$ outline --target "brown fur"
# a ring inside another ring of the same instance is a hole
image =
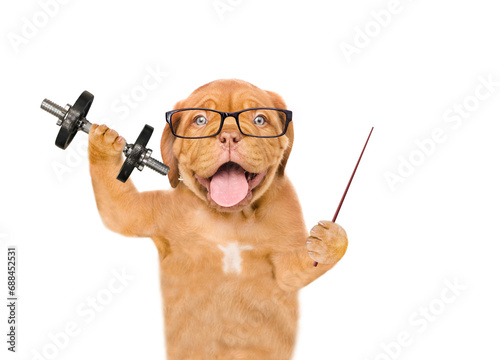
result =
[[[235,359],[283,360],[291,358],[295,340],[298,315],[297,291],[333,267],[343,256],[347,247],[347,236],[341,227],[328,221],[322,221],[308,234],[296,193],[284,171],[293,143],[293,125],[289,127],[286,135],[275,139],[260,139],[241,136],[233,120],[228,118],[222,131],[237,137],[238,142],[222,143],[220,136],[204,139],[193,140],[174,138],[167,124],[162,137],[162,157],[171,168],[169,178],[172,189],[164,191],[138,192],[130,180],[123,184],[114,179],[122,161],[121,152],[126,141],[114,131],[103,125],[93,125],[89,137],[90,169],[97,205],[104,223],[110,229],[127,236],[150,237],[158,247],[168,360]],[[286,108],[282,97],[272,92],[264,91],[246,82],[237,80],[219,80],[200,87],[185,100],[178,103],[175,108],[204,107],[230,112],[252,107],[267,107]],[[265,178],[252,192],[251,199],[230,209],[222,208],[207,199],[206,190],[194,176],[210,177],[229,156],[250,172],[268,171]],[[224,272],[224,254],[221,248],[236,244],[249,247],[241,252],[241,273]],[[313,267],[313,261],[319,261],[318,267]]]

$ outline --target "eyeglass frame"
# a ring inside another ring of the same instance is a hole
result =
[[[288,128],[289,124],[292,120],[292,111],[284,109],[265,107],[255,107],[242,110],[235,112],[224,112],[212,109],[204,108],[186,108],[168,111],[166,113],[166,122],[169,124],[172,134],[177,137],[185,139],[200,139],[212,137],[219,135],[222,130],[224,123],[225,119],[232,116],[235,120],[239,130],[242,135],[247,136],[259,138],[275,138],[283,136],[286,132]],[[219,130],[215,134],[206,136],[194,137],[189,137],[178,135],[174,131],[172,123],[172,115],[178,112],[185,111],[189,111],[192,110],[202,110],[214,112],[218,113],[221,117]],[[252,110],[275,110],[283,112],[285,114],[286,118],[284,129],[282,133],[278,135],[268,136],[249,135],[244,133],[240,127],[239,118],[239,114]]]

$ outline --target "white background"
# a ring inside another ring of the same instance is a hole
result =
[[[88,172],[85,134],[80,134],[65,152],[53,145],[58,128],[53,117],[38,108],[45,96],[63,105],[74,102],[84,89],[96,95],[88,117],[93,122],[107,122],[132,142],[146,122],[157,129],[149,143],[158,157],[165,112],[199,86],[218,78],[240,78],[282,95],[294,114],[295,142],[287,170],[298,192],[308,227],[323,219],[331,219],[371,126],[376,127],[338,219],[349,235],[350,244],[345,258],[331,271],[301,291],[301,320],[294,359],[444,359],[499,358],[500,315],[498,203],[500,86],[479,90],[482,100],[473,97],[482,79],[500,82],[499,9],[492,0],[401,0],[390,17],[379,15],[394,10],[390,1],[307,1],[221,0],[231,8],[219,16],[212,0],[182,1],[68,1],[59,3],[32,0],[4,3],[0,12],[1,34],[1,138],[2,162],[0,196],[1,359],[6,353],[6,260],[7,244],[19,247],[19,327],[17,359],[34,360],[34,351],[50,353],[50,359],[164,359],[164,343],[156,250],[150,240],[125,238],[104,229],[96,210]],[[134,277],[92,320],[77,314],[89,297],[105,294],[114,270]],[[167,179],[146,170],[131,177],[140,190],[169,188]],[[61,344],[55,353],[52,338],[73,323],[79,333]],[[441,129],[444,140],[423,154],[417,144]],[[163,74],[146,92],[140,89],[152,68]],[[465,102],[469,110],[448,123],[443,117]],[[135,104],[124,111],[120,100],[128,94]],[[347,57],[341,47],[358,44],[356,52]],[[447,290],[446,282],[461,285],[456,295]],[[387,172],[400,176],[401,181],[390,186]],[[414,161],[413,173],[400,165],[405,161]],[[394,345],[401,333],[410,338],[401,345]],[[418,311],[431,308],[427,321]]]

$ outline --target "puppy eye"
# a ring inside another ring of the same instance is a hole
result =
[[[206,125],[208,121],[207,120],[204,116],[197,116],[194,120],[195,124],[201,126]]]
[[[266,119],[262,116],[260,115],[256,117],[253,121],[255,125],[261,126],[265,124],[266,123]]]

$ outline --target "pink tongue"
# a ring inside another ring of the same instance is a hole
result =
[[[242,201],[248,195],[248,185],[243,168],[235,164],[227,164],[229,165],[222,166],[213,177],[210,183],[210,195],[211,199],[221,206],[226,207],[230,207],[235,205]]]

